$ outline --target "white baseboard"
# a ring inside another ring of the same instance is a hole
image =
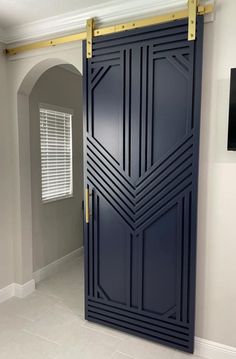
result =
[[[0,303],[4,302],[5,301],[14,296],[14,287],[15,283],[11,284],[1,289],[0,290]]]
[[[37,283],[42,280],[46,278],[51,275],[57,271],[58,271],[59,267],[64,264],[83,255],[83,247],[76,249],[76,250],[57,260],[38,270],[33,273],[33,278],[35,281],[35,283]]]
[[[195,340],[195,355],[197,355],[203,358],[212,359],[236,359],[236,348],[228,346],[218,343],[204,339],[196,337]]]
[[[63,257],[48,265],[40,269],[33,273],[33,279],[26,283],[22,285],[17,283],[13,283],[1,289],[0,290],[0,303],[1,303],[13,297],[23,298],[30,294],[34,292],[35,288],[35,284],[42,280],[46,278],[57,271],[61,265],[66,263],[83,255],[83,247],[81,247]]]
[[[1,289],[0,290],[0,303],[1,303],[13,297],[23,298],[30,294],[34,292],[35,288],[35,282],[33,279],[28,282],[22,285],[21,285],[17,283],[13,283]]]
[[[28,282],[22,285],[15,283],[14,286],[14,296],[18,297],[19,298],[23,298],[34,292],[35,288],[35,280],[33,279]]]

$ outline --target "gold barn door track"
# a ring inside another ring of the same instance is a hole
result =
[[[194,41],[196,37],[196,19],[198,15],[204,15],[213,12],[214,8],[213,4],[204,5],[200,5],[198,0],[188,0],[188,8],[179,11],[167,13],[144,19],[141,19],[121,24],[96,29],[95,24],[93,19],[87,19],[86,31],[79,33],[56,38],[53,39],[40,41],[12,48],[8,48],[4,50],[4,53],[9,56],[16,55],[23,52],[30,51],[42,48],[57,46],[59,45],[76,41],[86,40],[87,44],[87,58],[92,58],[92,41],[93,37],[102,36],[115,33],[149,26],[182,19],[188,18],[188,41]]]

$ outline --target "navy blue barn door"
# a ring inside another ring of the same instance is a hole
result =
[[[85,139],[85,185],[89,192],[90,221],[85,226],[86,294],[86,319],[116,328],[189,352],[193,352],[194,328],[196,242],[197,192],[201,80],[203,18],[198,17],[196,41],[187,41],[187,21],[179,21],[111,35],[98,37],[93,40],[93,58],[87,59],[84,45]]]

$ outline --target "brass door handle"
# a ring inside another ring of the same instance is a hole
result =
[[[90,189],[86,188],[85,193],[85,221],[88,225],[89,221],[89,215],[90,217],[89,210],[89,190]]]

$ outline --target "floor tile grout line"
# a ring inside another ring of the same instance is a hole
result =
[[[114,355],[117,353],[120,354],[127,356],[127,357],[133,359],[137,359],[135,357],[131,356],[128,354],[124,352],[118,350],[118,351],[115,352]]]
[[[122,341],[123,340],[127,338],[122,338],[120,335],[120,337],[114,334],[114,335],[110,333],[106,332],[106,328],[107,330],[106,326],[103,331],[103,329],[98,329],[91,327],[93,326],[88,326],[88,325],[86,322],[85,324],[81,324],[81,326],[94,331],[100,334],[107,335],[113,337]],[[90,323],[89,321],[88,323]]]
[[[17,314],[15,316],[21,319],[27,320],[28,321],[32,323],[36,321],[38,319],[34,320],[36,319],[32,319],[23,315]]]
[[[33,337],[35,337],[40,338],[40,339],[45,341],[51,344],[58,345],[56,346],[60,347],[60,343],[58,343],[48,339],[47,338],[42,336],[38,334],[33,333],[26,329],[22,329],[22,331]]]

